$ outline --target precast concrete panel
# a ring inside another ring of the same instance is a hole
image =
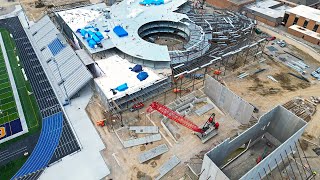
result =
[[[260,175],[262,178],[266,176],[266,172],[268,173],[270,172],[269,168],[270,166],[271,172],[275,167],[276,169],[277,163],[280,164],[282,161],[281,155],[283,158],[287,156],[287,154],[291,154],[296,148],[295,144],[301,136],[305,129],[306,125],[299,130],[276,149],[258,164],[243,176],[239,179],[241,180],[254,179],[260,179]]]
[[[219,107],[223,107],[223,106],[225,102],[225,98],[228,94],[229,93],[227,89],[224,87],[222,87],[221,90],[220,94],[218,98],[217,104]]]
[[[250,120],[253,113],[254,107],[250,104],[239,97],[226,87],[224,86],[213,78],[209,76],[206,76],[205,83],[205,94],[221,109],[242,124],[248,124]]]
[[[281,142],[283,143],[286,140],[297,131],[305,125],[305,121],[298,117],[294,114],[283,107],[281,106],[282,107],[278,107],[278,109],[275,113],[274,120],[273,120],[268,128],[268,132],[276,138]]]
[[[252,115],[253,110],[254,112],[254,107],[251,105],[247,103],[244,105],[244,108],[242,112],[244,112],[238,117],[241,117],[239,118],[243,120],[244,118],[245,120],[248,119],[250,120]]]
[[[245,131],[234,139],[230,140],[230,138],[225,140],[206,154],[203,162],[201,172],[200,179],[208,179],[209,177],[215,179],[214,176],[221,172],[224,175],[222,171],[218,168],[224,164],[224,159],[228,157],[232,152],[244,144],[250,141],[252,143],[266,133],[271,134],[276,140],[277,138],[282,144],[279,146],[263,160],[244,175],[239,179],[243,180],[256,179],[260,179],[260,176],[263,177],[270,171],[269,168],[272,170],[280,163],[282,162],[282,157],[284,158],[295,150],[295,144],[301,136],[307,124],[307,123],[283,107],[282,106],[278,106],[267,113],[263,115],[255,125]],[[284,141],[280,141],[281,138]],[[247,107],[244,107],[245,110]]]
[[[225,101],[222,107],[220,108],[223,109],[230,109],[231,105],[232,105],[233,101],[235,95],[232,93],[228,93],[228,94],[225,99]]]
[[[237,111],[239,111],[239,107],[241,103],[242,99],[241,101],[240,97],[236,96],[234,96],[232,102],[232,103],[229,109],[229,113],[231,117],[236,118]]]
[[[199,180],[207,180],[209,176],[211,179],[218,180],[229,180],[229,178],[214,164],[207,155],[204,156],[203,164],[201,172],[202,172],[199,178]]]

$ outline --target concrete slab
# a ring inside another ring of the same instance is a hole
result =
[[[166,144],[161,144],[163,145],[158,146],[143,153],[139,155],[138,159],[140,163],[143,163],[160,155],[163,154],[169,150]]]
[[[205,113],[214,108],[214,105],[209,103],[210,104],[207,104],[196,110],[195,113],[199,116],[203,115]]]
[[[152,134],[159,133],[159,128],[156,126],[131,126],[130,125],[129,130],[134,131],[136,132],[134,133],[141,134],[148,134],[148,133]]]
[[[160,134],[156,134],[154,135],[148,136],[140,138],[130,140],[126,141],[123,141],[123,146],[126,148],[134,146],[148,143],[161,140],[161,136]]]
[[[181,162],[179,158],[178,157],[174,155],[175,156],[173,156],[165,163],[160,167],[158,171],[159,171],[160,175],[155,178],[155,180],[159,180],[160,179],[166,174],[170,171]]]

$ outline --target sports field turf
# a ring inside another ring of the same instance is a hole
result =
[[[0,49],[0,124],[3,124],[19,118],[19,116],[14,98],[13,93],[8,74],[6,67],[5,62],[1,48]]]
[[[0,27],[0,32],[2,36],[7,54],[13,74],[17,90],[29,130],[31,133],[40,131],[41,125],[41,117],[38,106],[37,104],[29,82],[25,80],[24,76],[21,69],[23,65],[18,61],[17,56],[18,52],[17,52],[15,44],[8,31]],[[8,112],[8,116],[2,117],[0,114],[1,119],[0,120],[0,124],[9,121],[14,119],[12,118],[18,118],[18,114],[14,115],[9,113],[14,111],[17,112],[15,104],[13,95],[11,89],[5,86],[0,85],[0,91],[1,109],[6,108],[8,110],[7,106],[14,106],[9,108]],[[8,83],[4,85],[10,85],[7,73],[0,73],[0,83]],[[5,64],[4,63],[3,55],[1,52],[0,59],[0,72],[6,72]],[[6,112],[2,114],[6,116]],[[6,105],[5,102],[10,102]],[[4,94],[1,93],[4,92]]]
[[[34,95],[32,92],[31,86],[29,82],[25,80],[24,76],[21,69],[23,66],[17,59],[18,52],[17,52],[15,44],[8,31],[0,27],[0,32],[4,41],[5,47],[13,74],[20,100],[26,120],[29,131],[28,133],[13,139],[4,143],[0,144],[0,149],[4,148],[12,143],[16,142],[27,137],[32,134],[37,133],[41,130],[41,117],[37,103]],[[7,164],[0,167],[0,179],[9,179],[20,169],[27,159],[26,157],[21,157],[21,158],[14,160]],[[1,78],[0,83],[4,83],[9,81],[4,77],[8,77],[4,64],[3,58],[3,54],[1,52],[1,57],[0,74]],[[3,99],[1,102],[14,102],[14,98],[11,91],[7,94],[1,94],[0,98]],[[0,125],[4,121],[8,121],[8,119],[0,119]],[[6,86],[0,85],[1,89]]]

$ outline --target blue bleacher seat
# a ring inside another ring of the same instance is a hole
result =
[[[55,56],[65,47],[57,37],[56,39],[55,39],[49,44],[48,45],[49,48],[53,55],[54,56]]]
[[[20,177],[37,171],[45,168],[48,164],[50,160],[53,155],[55,150],[58,145],[60,137],[62,132],[63,126],[63,112],[59,112],[55,114],[45,118],[42,121],[42,127],[40,136],[35,148],[34,149],[31,155],[26,162],[20,169],[11,179],[12,180],[13,180]]]

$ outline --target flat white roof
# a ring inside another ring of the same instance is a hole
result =
[[[307,29],[297,25],[293,25],[288,28],[291,29],[292,29],[299,32],[307,35],[317,39],[320,40],[320,34],[311,30]]]
[[[284,17],[284,14],[287,9],[290,9],[290,7],[286,5],[281,5],[281,2],[280,2],[273,0],[267,0],[263,1],[257,1],[257,2],[246,6],[246,8],[247,8],[253,11],[258,12],[267,16],[269,16],[273,18],[277,18]],[[272,8],[276,6],[279,6],[275,8]]]
[[[173,12],[180,6],[186,2],[186,0],[179,0],[165,1],[165,4],[156,6],[142,6],[139,4],[140,0],[125,0],[112,6],[109,10],[104,3],[84,7],[58,12],[59,16],[63,19],[91,53],[91,54],[106,50],[114,47],[131,56],[141,59],[152,61],[162,61],[169,62],[170,60],[169,52],[167,46],[154,44],[141,39],[138,33],[138,29],[143,25],[149,22],[158,21],[172,21],[177,22],[184,18],[189,18],[184,14],[182,14]],[[103,49],[98,47],[93,49],[89,47],[85,39],[83,39],[80,33],[76,33],[77,30],[89,25],[99,28],[103,35],[111,38],[102,40]],[[124,37],[118,37],[113,31],[113,27],[120,25],[128,32],[128,36]],[[110,32],[103,32],[106,30],[110,30]],[[106,18],[105,16],[110,16],[110,18]]]
[[[106,95],[107,99],[111,99],[115,100],[124,96],[127,94],[131,94],[151,85],[155,82],[165,77],[161,77],[149,68],[143,67],[143,71],[147,72],[149,76],[146,80],[140,81],[137,77],[138,73],[132,72],[130,68],[134,67],[136,64],[131,63],[127,60],[122,58],[117,55],[114,55],[102,60],[97,60],[96,62],[104,74],[100,77],[95,79],[95,81],[99,86],[101,90]],[[125,83],[130,87],[126,90],[121,92],[117,91],[117,93],[115,96],[110,90],[115,88]]]
[[[320,22],[320,10],[303,5],[298,5],[300,6],[297,6],[288,10],[286,10],[286,13],[289,13],[296,14],[296,15],[304,17],[310,20],[312,20],[316,22]]]

